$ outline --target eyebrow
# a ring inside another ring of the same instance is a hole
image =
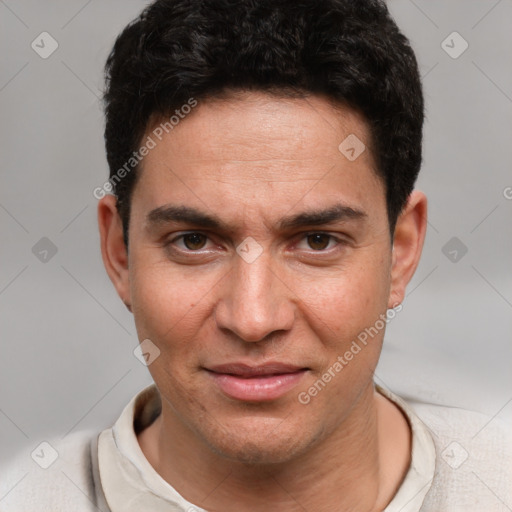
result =
[[[146,219],[148,227],[163,225],[170,223],[182,223],[200,226],[204,228],[209,228],[222,230],[227,232],[236,230],[233,227],[223,221],[218,217],[189,206],[166,204],[151,211],[147,214]],[[311,209],[292,216],[285,217],[278,222],[278,229],[283,230],[309,226],[321,225],[356,219],[363,219],[368,216],[363,210],[339,203],[324,209]]]

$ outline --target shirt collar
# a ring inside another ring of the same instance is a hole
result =
[[[113,427],[102,431],[98,439],[98,463],[102,489],[109,506],[112,512],[139,512],[146,509],[155,512],[207,512],[187,501],[167,482],[159,475],[146,458],[137,440],[137,433],[152,422],[161,411],[160,395],[155,384],[151,384],[134,396],[124,409]],[[376,385],[377,391],[397,405],[404,412],[412,431],[412,445],[411,464],[398,491],[383,512],[418,512],[433,480],[435,469],[435,449],[433,440],[426,427],[406,403],[390,391]]]
[[[377,391],[397,405],[402,411],[408,421],[412,434],[411,463],[402,483],[392,500],[382,512],[419,512],[425,497],[431,487],[435,472],[436,458],[435,444],[430,433],[425,425],[406,402],[390,391],[376,384]]]

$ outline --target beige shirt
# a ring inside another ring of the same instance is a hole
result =
[[[158,474],[145,457],[139,445],[133,426],[134,417],[146,418],[145,424],[139,424],[143,429],[158,415],[161,406],[156,387],[152,385],[145,389],[128,404],[112,429],[103,430],[98,440],[99,468],[102,485],[106,500],[113,512],[139,512],[144,509],[156,512],[184,511],[191,512],[206,512],[204,509],[187,501],[168,483]],[[398,405],[404,412],[409,420],[412,430],[412,458],[410,467],[400,488],[390,504],[386,507],[385,512],[419,512],[424,498],[433,480],[435,469],[435,448],[433,440],[426,427],[404,402],[390,392],[378,387],[378,391]]]
[[[58,459],[47,469],[39,468],[28,454],[22,455],[0,475],[0,512],[7,512],[124,512],[204,512],[203,508],[187,501],[157,473],[145,457],[138,443],[136,433],[152,422],[160,412],[160,397],[154,384],[136,394],[124,409],[112,428],[105,429],[99,435],[91,431],[78,432],[69,436],[63,441],[49,441],[59,454]],[[470,411],[419,403],[407,403],[389,391],[377,386],[377,390],[396,404],[406,415],[412,430],[412,450],[410,467],[397,493],[384,512],[512,512],[512,446],[509,433],[499,426],[496,420]]]

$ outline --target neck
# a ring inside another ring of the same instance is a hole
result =
[[[372,382],[343,422],[330,434],[319,440],[305,453],[289,461],[277,464],[247,464],[228,459],[216,453],[179,420],[166,402],[162,399],[162,414],[137,437],[143,452],[156,471],[186,499],[207,510],[228,512],[235,511],[267,512],[271,503],[273,508],[285,512],[309,510],[330,510],[366,512],[383,510],[395,494],[408,468],[410,460],[410,430],[406,420],[396,406],[374,391]]]

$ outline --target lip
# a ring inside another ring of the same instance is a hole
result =
[[[242,363],[232,363],[214,366],[205,369],[222,392],[230,398],[243,401],[270,401],[281,397],[297,385],[309,369],[302,367],[281,363],[274,362],[258,366],[253,366]]]

